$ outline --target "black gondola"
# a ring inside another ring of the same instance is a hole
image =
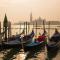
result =
[[[60,34],[57,29],[55,29],[55,33],[53,35],[50,39],[49,43],[47,45],[48,50],[53,50],[58,49],[59,45],[58,47],[58,44],[60,40]]]
[[[45,36],[44,35],[42,36],[42,35],[32,41],[31,43],[25,45],[25,49],[27,50],[31,50],[40,48],[44,46],[45,46]],[[41,41],[41,39],[42,39],[42,40]]]
[[[22,44],[23,42],[23,45],[27,44],[31,42],[34,35],[32,31],[31,33],[23,37],[19,36],[21,35],[16,35],[16,36],[11,38],[8,40],[10,41],[4,42],[3,41],[1,45],[0,43],[0,47],[1,46],[4,48],[16,47],[20,47]],[[13,40],[9,40],[11,39]]]
[[[55,29],[55,33],[53,35],[50,39],[50,41],[52,41],[56,42],[60,41],[60,34],[57,29]]]

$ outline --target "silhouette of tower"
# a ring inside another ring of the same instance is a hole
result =
[[[11,22],[8,22],[8,38],[11,37]]]
[[[32,13],[30,13],[30,22],[32,22]]]
[[[1,21],[0,23],[0,34],[1,32]]]
[[[4,38],[6,42],[7,40],[7,32],[8,22],[6,14],[5,15],[3,23],[3,32],[5,32],[4,34]]]

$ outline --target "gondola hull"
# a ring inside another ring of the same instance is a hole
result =
[[[57,43],[53,43],[54,44],[47,44],[47,47],[48,51],[53,50],[59,49],[58,48],[58,47]],[[51,43],[53,42],[49,42]]]
[[[53,35],[50,39],[50,41],[59,42],[60,40],[60,34],[57,34]]]
[[[31,42],[31,43],[26,45],[25,48],[25,50],[32,50],[42,48],[40,47],[45,46],[44,42],[43,41],[41,42]]]

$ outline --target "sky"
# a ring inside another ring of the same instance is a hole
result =
[[[4,19],[4,17],[5,13],[6,13],[8,20],[12,22],[16,22],[25,21],[29,21],[30,17],[30,13],[32,12],[33,18],[33,20],[38,18],[39,16],[43,19],[46,19],[47,21],[50,20],[60,20],[60,0],[0,0],[0,21],[3,21]]]

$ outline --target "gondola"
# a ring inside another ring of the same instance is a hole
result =
[[[36,39],[33,39],[35,40],[30,43],[25,45],[25,50],[31,50],[40,48],[44,46],[45,46],[45,41],[44,40],[42,41],[43,40],[40,41],[39,42],[37,37]]]
[[[50,37],[50,41],[59,42],[60,40],[60,34],[56,28],[55,31],[51,38]]]
[[[42,42],[31,42],[31,43],[26,45],[25,48],[26,50],[30,50],[40,47],[40,49],[42,45],[43,47],[44,41],[40,41]]]
[[[19,35],[15,35],[17,36],[10,38],[13,40],[8,39],[10,40],[6,42],[2,42],[2,44],[0,44],[0,46],[4,47],[5,48],[16,47],[20,47],[22,44],[25,45],[31,42],[34,35],[32,31],[31,33],[22,37]]]
[[[48,50],[48,51],[53,50],[59,49],[58,48],[58,44],[55,42],[50,42],[46,45]]]
[[[60,40],[60,34],[56,28],[54,33],[49,40],[49,43],[47,45],[48,50],[58,49],[58,44]]]
[[[56,41],[55,38],[57,37],[52,38],[55,40],[51,40],[47,43],[46,47],[47,46],[48,51],[53,50],[53,51],[57,49],[59,49],[58,42],[59,44],[58,40],[59,42],[58,38]]]

